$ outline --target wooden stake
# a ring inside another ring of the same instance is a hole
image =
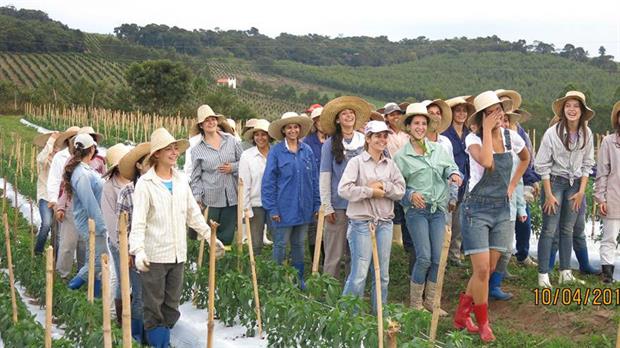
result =
[[[381,280],[380,269],[377,246],[376,232],[376,228],[373,222],[369,222],[369,227],[371,236],[372,246],[372,252],[373,262],[375,277],[375,288],[377,312],[378,330],[378,347],[383,348],[383,322],[382,299]],[[315,248],[320,246],[315,245]],[[318,236],[318,230],[317,233]]]
[[[123,212],[120,216],[119,221],[119,232],[120,276],[122,307],[122,321],[123,343],[123,347],[132,347],[131,324],[131,314],[130,295],[129,272],[128,239],[127,227],[128,221],[128,216],[127,212]]]
[[[437,280],[436,288],[433,306],[433,310],[430,330],[429,337],[430,342],[434,344],[436,337],[440,311],[441,299],[442,291],[444,280],[445,271],[450,244],[451,236],[451,228],[448,226],[446,226],[444,235],[442,251],[440,257]]]
[[[17,176],[17,172],[15,177],[14,184],[14,188],[13,186],[14,192],[14,205],[15,211],[13,225],[13,236],[15,241],[17,242],[18,231],[17,226],[18,228],[19,209],[18,200],[18,193]]]
[[[212,348],[213,346],[214,315],[214,303],[215,291],[216,279],[215,275],[216,269],[216,244],[217,238],[216,238],[218,223],[210,219],[211,233],[210,240],[209,263],[209,278],[208,309],[208,327],[207,344],[207,348]]]
[[[313,257],[312,274],[318,274],[320,254],[322,244],[323,230],[325,214],[324,208],[321,204],[318,215],[317,227],[315,245],[314,253]]]
[[[101,261],[102,277],[101,281],[102,283],[102,295],[103,317],[103,332],[104,348],[111,348],[112,346],[111,326],[110,319],[110,279],[109,260],[109,255],[104,253],[101,257]]]
[[[237,196],[238,200],[237,209],[237,236],[236,240],[237,248],[237,267],[240,272],[241,270],[241,259],[243,247],[242,243],[243,235],[243,214],[244,208],[243,210],[244,200],[244,185],[243,181],[240,176],[238,179],[238,185]]]
[[[5,231],[5,238],[7,261],[9,272],[9,278],[11,295],[12,311],[12,317],[13,323],[17,323],[18,320],[17,311],[16,297],[14,285],[14,277],[12,259],[11,246],[10,233],[9,231],[8,216],[6,212],[3,215],[3,219]]]
[[[52,339],[51,335],[52,327],[53,295],[53,278],[54,272],[53,247],[49,245],[46,251],[46,310],[45,333],[45,348],[52,348]]]
[[[205,246],[205,237],[200,240],[197,263],[197,270],[198,272],[201,268],[203,263],[204,252]],[[194,288],[192,301],[193,305],[197,303],[197,292],[194,285]],[[205,221],[209,221],[208,218],[209,207],[207,207],[206,209],[205,207],[204,215]]]
[[[246,225],[248,229],[247,238],[252,278],[254,294],[255,306],[255,310],[257,317],[258,334],[259,338],[262,338],[262,324],[260,307],[260,303],[258,287],[255,261],[253,249],[252,245],[252,240],[251,231],[249,231],[250,222],[248,213],[250,209],[246,209],[245,219]]]
[[[94,292],[95,270],[95,225],[94,220],[88,218],[89,238],[89,257],[88,259],[89,263],[88,276],[88,280],[87,299],[89,303],[94,303]]]

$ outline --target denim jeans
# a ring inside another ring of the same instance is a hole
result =
[[[351,269],[344,286],[343,295],[352,295],[363,297],[367,275],[369,270],[372,278],[372,293],[371,298],[373,309],[376,313],[375,277],[374,270],[372,263],[372,244],[369,226],[369,221],[361,220],[349,220],[349,224],[347,234],[351,255]],[[379,260],[382,302],[385,306],[387,300],[389,277],[389,265],[392,242],[393,230],[393,221],[379,221],[376,227],[377,250]]]
[[[559,234],[560,270],[565,270],[570,269],[570,263],[572,251],[572,246],[573,230],[579,213],[572,211],[572,201],[568,199],[578,192],[580,184],[578,180],[571,185],[567,179],[561,177],[553,176],[550,179],[552,192],[558,202],[555,214],[545,214],[543,211],[543,224],[538,245],[538,263],[539,273],[549,273],[549,261],[554,237]],[[541,205],[544,204],[545,196],[544,191],[541,195]]]
[[[411,239],[411,235],[407,227],[405,215],[403,207],[398,203],[394,203],[394,213],[393,224],[401,225],[401,229],[403,242],[403,246],[406,252],[410,252],[414,250],[413,242]]]
[[[416,253],[416,260],[411,275],[411,280],[417,284],[424,284],[427,279],[432,282],[436,282],[440,258],[446,226],[446,213],[438,209],[431,214],[429,206],[423,209],[411,207],[406,213],[407,226],[412,238]]]
[[[273,250],[273,259],[277,264],[282,264],[286,255],[286,248],[290,239],[291,249],[291,258],[292,264],[304,261],[304,250],[306,237],[308,228],[308,224],[304,224],[302,225],[284,227],[275,228]]]
[[[584,200],[578,214],[573,230],[573,238],[572,236],[573,249],[576,255],[580,249],[587,249],[587,244],[585,231],[586,209],[586,202],[584,197]],[[551,249],[550,255],[555,255],[558,250],[559,240],[559,236],[557,233],[554,237]]]
[[[41,218],[41,224],[38,232],[37,237],[35,248],[35,253],[42,253],[44,249],[49,233],[51,229],[53,211],[48,206],[48,201],[41,199],[38,202],[38,207]],[[56,246],[54,246],[54,250],[56,250]]]
[[[107,237],[104,235],[95,235],[95,279],[100,279],[101,265],[101,257],[104,253],[108,253]],[[79,270],[76,277],[80,277],[85,280],[88,280],[89,262],[89,250],[87,246],[86,253],[85,262],[83,266]],[[88,239],[88,237],[81,237]]]
[[[516,252],[515,256],[518,261],[522,261],[526,259],[529,255],[529,244],[531,233],[531,222],[529,204],[526,207],[527,219],[525,222],[521,222],[517,219],[515,223]]]
[[[143,320],[143,308],[142,287],[142,283],[139,272],[134,268],[129,268],[129,277],[131,288],[131,318]]]
[[[114,299],[121,299],[121,286],[120,263],[120,256],[119,249],[111,243],[109,243],[109,248],[110,254],[114,262],[114,265],[116,277],[116,285],[114,290],[113,288],[114,295]]]

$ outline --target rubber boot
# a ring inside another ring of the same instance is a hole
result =
[[[123,310],[122,303],[122,299],[115,299],[114,301],[116,316],[117,325],[122,326],[122,308]]]
[[[479,333],[480,337],[483,342],[487,343],[495,341],[495,337],[490,326],[488,318],[488,303],[481,304],[475,305],[474,304],[473,309],[479,329]]]
[[[82,277],[76,276],[70,281],[69,281],[68,285],[69,289],[76,290],[78,289],[86,283],[86,279],[85,281]]]
[[[169,348],[170,333],[170,329],[163,327],[159,326],[152,329],[146,331],[147,339],[149,346],[157,348]]]
[[[302,262],[297,262],[292,264],[292,266],[298,271],[298,275],[300,283],[300,289],[304,292],[306,288],[304,280],[304,263]]]
[[[514,296],[510,293],[507,293],[501,290],[501,284],[504,277],[504,274],[499,272],[493,272],[490,277],[489,282],[489,298],[495,300],[499,300],[504,301],[509,300]]]
[[[436,283],[428,281],[426,283],[425,296],[423,305],[426,309],[432,313],[433,312],[436,287]],[[443,316],[447,316],[448,313],[439,307],[439,315],[443,317]]]
[[[144,325],[143,320],[139,319],[131,319],[131,333],[132,337],[138,344],[142,344],[144,340]]]
[[[478,333],[479,329],[478,326],[476,326],[471,318],[470,314],[473,308],[473,297],[462,292],[459,297],[459,302],[454,317],[453,324],[456,329],[467,329],[468,332],[473,333]]]
[[[94,297],[97,298],[101,298],[102,291],[101,286],[101,280],[99,279],[95,279],[94,282]]]
[[[575,250],[575,252],[577,259],[579,263],[579,269],[582,274],[586,274],[599,275],[601,274],[601,270],[595,268],[590,265],[589,259],[588,252],[587,248],[583,248],[579,250]]]
[[[423,304],[423,300],[424,284],[418,284],[412,281],[410,283],[410,308],[417,310],[422,310],[424,309]]]
[[[602,265],[602,282],[606,284],[610,284],[615,282],[614,281],[613,277],[615,266],[613,265]]]

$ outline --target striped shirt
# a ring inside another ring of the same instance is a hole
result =
[[[128,213],[127,228],[127,232],[129,236],[131,229],[131,225],[133,206],[133,200],[134,186],[132,182],[123,187],[118,195],[118,199],[115,208],[115,214],[118,218],[124,212]],[[116,236],[118,236],[120,231],[117,226]]]
[[[237,194],[238,166],[241,155],[243,151],[240,143],[237,139],[230,135],[222,132],[218,132],[222,139],[220,145],[219,150],[206,143],[203,138],[191,151],[193,166],[190,183],[192,192],[197,201],[202,202],[203,206],[220,207],[233,206],[237,204]],[[232,174],[221,173],[218,169],[219,166],[227,163],[232,165]]]
[[[133,213],[129,238],[130,254],[135,255],[142,251],[146,253],[149,261],[157,263],[181,263],[186,261],[187,255],[186,225],[194,229],[199,234],[208,240],[211,232],[197,203],[193,196],[185,175],[180,170],[172,169],[172,180],[174,189],[171,193],[164,185],[162,179],[157,175],[152,167],[147,173],[140,177],[135,187],[133,198]]]

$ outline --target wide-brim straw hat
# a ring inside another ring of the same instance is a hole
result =
[[[587,104],[585,95],[581,92],[577,91],[568,91],[564,97],[555,100],[552,105],[552,109],[555,115],[559,117],[561,113],[565,103],[569,99],[574,99],[578,100],[582,102],[586,109],[586,114],[581,116],[585,117],[584,121],[588,121],[594,117],[595,111],[590,108]]]
[[[55,139],[54,147],[59,149],[61,150],[65,148],[66,146],[65,142],[77,134],[80,129],[80,127],[74,126],[68,128],[58,136],[56,140]]]
[[[506,112],[508,113],[504,113],[509,117],[509,121],[510,127],[511,128],[515,127],[516,123],[520,121],[522,117],[520,114],[513,112]]]
[[[33,142],[34,145],[40,148],[41,148],[45,147],[50,137],[57,132],[47,132],[38,135],[34,137]]]
[[[523,109],[516,109],[512,112],[519,114],[521,117],[519,121],[521,123],[527,122],[530,118],[531,120],[531,114],[527,111]]]
[[[136,164],[140,159],[144,157],[150,153],[150,142],[145,142],[139,144],[132,149],[128,152],[119,160],[118,164],[119,172],[121,176],[128,180],[133,180],[135,176],[137,171]]]
[[[353,110],[355,114],[355,123],[353,129],[359,129],[369,120],[372,109],[368,102],[361,98],[353,96],[341,96],[330,101],[324,106],[320,120],[323,131],[328,135],[332,135],[336,133],[336,126],[335,121],[338,115],[342,110],[349,109]]]
[[[620,111],[620,101],[619,101],[615,103],[612,109],[611,116],[611,121],[612,129],[616,129],[618,124],[618,119]]]
[[[473,103],[474,105],[475,111],[466,121],[466,125],[469,127],[479,114],[487,108],[493,105],[497,104],[501,104],[504,111],[506,112],[512,109],[512,100],[508,99],[503,101],[501,101],[494,91],[485,91],[476,96]]]
[[[521,107],[522,102],[522,98],[520,94],[516,91],[512,90],[497,89],[495,92],[498,97],[498,98],[507,97],[512,101],[512,109],[510,110],[504,110],[507,112],[511,112]]]
[[[151,146],[150,148],[150,152],[144,160],[148,162],[151,156],[156,152],[167,147],[168,146],[175,143],[178,145],[178,150],[180,154],[186,151],[189,147],[189,141],[186,139],[176,139],[169,133],[167,129],[163,128],[157,128],[151,135],[150,142]]]
[[[459,105],[465,105],[467,110],[467,117],[468,117],[475,113],[475,107],[462,96],[458,96],[458,97],[451,98],[447,100],[446,101],[446,102],[451,109]]]
[[[215,113],[209,105],[203,104],[198,108],[197,113],[197,119],[195,123],[190,127],[189,133],[190,137],[194,136],[200,133],[200,124],[204,122],[208,117],[217,117],[217,124],[225,133],[234,134],[234,130],[229,125],[226,117],[222,115]]]
[[[427,122],[430,122],[430,118],[425,104],[421,103],[410,103],[407,107],[404,115],[399,118],[398,125],[404,132],[409,133],[409,130],[406,125],[406,121],[410,118],[417,115],[425,116],[427,118]]]
[[[443,100],[439,99],[437,99],[430,101],[424,101],[423,104],[425,104],[427,108],[432,105],[435,105],[440,108],[442,115],[441,119],[437,119],[429,114],[430,119],[431,121],[429,125],[433,127],[436,132],[441,133],[450,127],[452,120],[452,111],[449,105]]]
[[[282,133],[282,128],[289,124],[298,124],[301,128],[299,138],[300,139],[308,134],[312,126],[312,121],[309,117],[300,115],[295,112],[286,112],[278,120],[271,122],[268,128],[268,134],[274,139],[281,140],[285,137]]]
[[[96,132],[93,128],[89,126],[84,126],[86,127],[82,127],[78,130],[77,134],[89,134],[94,137],[97,144],[101,144],[101,143],[103,139],[103,135],[99,133]]]
[[[376,111],[371,111],[370,118],[370,120],[381,121],[385,121],[385,120],[384,116],[380,113]]]
[[[106,154],[106,162],[108,165],[108,173],[110,173],[118,164],[121,158],[125,155],[130,151],[130,147],[122,143],[119,143],[107,149]]]
[[[243,137],[246,141],[251,142],[253,141],[253,137],[255,132],[258,131],[263,131],[269,134],[269,130],[270,122],[266,120],[262,119],[255,121],[254,127],[253,127],[245,132]]]

